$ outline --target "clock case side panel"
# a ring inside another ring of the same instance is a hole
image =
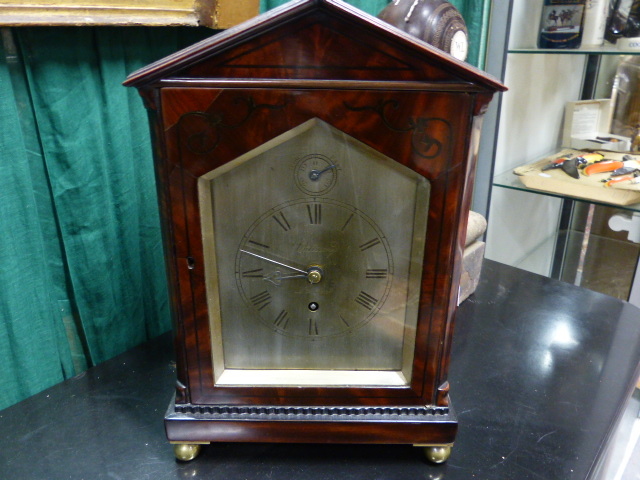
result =
[[[475,178],[477,168],[480,137],[485,114],[489,103],[492,98],[493,94],[482,94],[475,97],[470,113],[470,128],[466,142],[467,150],[465,154],[467,158],[465,173],[463,179],[463,185],[455,216],[457,220],[451,223],[457,231],[455,236],[454,249],[449,268],[451,285],[449,289],[448,311],[445,330],[442,335],[440,362],[435,375],[437,388],[434,404],[440,406],[449,406],[449,389],[448,374],[453,336],[455,328],[455,317],[459,304],[460,284],[469,213],[471,208]]]
[[[197,357],[191,354],[188,367],[190,392],[199,403],[238,403],[315,404],[332,403],[338,405],[356,401],[363,404],[432,404],[436,401],[437,389],[446,371],[447,361],[440,361],[447,352],[446,343],[452,327],[451,296],[450,291],[454,279],[451,275],[458,233],[457,226],[461,216],[461,202],[467,168],[467,141],[475,95],[463,94],[448,94],[455,98],[455,108],[439,107],[451,111],[466,110],[470,113],[456,122],[456,137],[459,141],[452,145],[450,164],[437,166],[414,152],[417,127],[405,132],[405,151],[399,155],[397,138],[372,140],[372,147],[385,151],[393,158],[403,157],[402,162],[421,173],[430,180],[437,199],[432,203],[429,222],[430,241],[427,247],[428,268],[423,281],[423,289],[426,294],[421,317],[431,319],[421,327],[416,353],[427,358],[428,365],[419,364],[410,395],[406,389],[385,389],[268,388],[260,389],[224,388],[214,386],[209,348],[210,334],[203,291],[192,290],[204,277],[197,269],[202,259],[188,251],[181,252],[178,258],[194,258],[195,267],[185,272],[191,276],[191,281],[184,283],[182,314],[190,311],[195,316],[192,320],[184,319],[180,324],[187,327],[185,342],[200,353]],[[197,191],[195,178],[218,165],[265,141],[258,135],[253,136],[254,145],[245,146],[229,134],[227,147],[221,144],[213,164],[195,156],[182,167],[188,171],[173,180],[179,182],[172,197],[190,204],[174,210],[174,216],[179,216],[186,212],[197,215]],[[289,96],[294,99],[307,98],[302,104],[304,114],[299,118],[286,110],[292,106],[282,97],[286,92],[266,92],[262,98],[258,94],[259,90],[251,90],[256,105],[285,105],[286,109],[256,111],[245,127],[257,133],[267,124],[288,123],[294,125],[320,113],[328,104],[317,100],[332,93],[313,91],[316,95],[295,93]],[[357,107],[334,113],[333,120],[349,115],[359,119],[352,133],[357,136],[357,130],[370,129],[373,122],[383,129],[385,122],[397,122],[402,112],[390,110],[387,116],[373,108],[380,103],[370,98],[385,98],[381,92],[350,92],[360,102]],[[187,239],[186,227],[176,228],[176,245],[195,240],[193,232],[199,232],[200,225],[198,220],[188,229],[192,232]],[[185,93],[190,97],[195,89],[172,89],[178,98]],[[209,90],[208,98],[217,101],[222,91]],[[230,89],[223,91],[229,95],[236,95],[244,91]],[[187,190],[178,195],[178,190],[186,186]],[[221,154],[225,148],[234,153]],[[201,240],[196,239],[196,243],[201,250]],[[256,390],[261,390],[262,395],[256,396]],[[185,219],[175,219],[177,225]]]
[[[171,214],[173,208],[169,182],[171,167],[164,132],[164,126],[161,114],[161,101],[160,89],[140,89],[139,93],[143,100],[149,121],[156,185],[157,198],[160,216],[160,222],[171,318],[173,329],[173,337],[176,365],[176,382],[175,401],[179,403],[190,403],[188,371],[188,353],[185,347],[186,334],[183,322],[184,314],[182,310],[183,304],[181,300],[180,287],[187,280],[188,262],[186,258],[178,259],[174,245],[174,220]]]
[[[452,147],[451,160],[444,172],[439,172],[432,180],[433,197],[430,207],[430,225],[437,224],[439,236],[430,236],[425,255],[433,254],[433,272],[425,271],[423,278],[423,301],[424,311],[419,312],[422,319],[431,316],[430,322],[422,322],[423,330],[417,334],[426,339],[427,350],[423,352],[416,351],[416,359],[426,359],[423,398],[436,406],[449,406],[449,395],[448,372],[452,339],[458,302],[459,285],[469,210],[471,204],[473,183],[477,158],[477,142],[480,130],[483,109],[492,98],[491,94],[472,94],[467,97],[468,101],[459,105],[458,111],[464,127],[458,131],[457,141]],[[430,165],[422,158],[418,158],[416,164]],[[425,260],[425,266],[430,263]]]

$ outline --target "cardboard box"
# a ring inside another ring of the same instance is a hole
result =
[[[622,37],[617,40],[615,44],[618,50],[625,52],[634,51],[640,51],[640,37],[634,37],[628,38]]]
[[[606,133],[610,130],[612,110],[612,104],[610,99],[597,99],[566,103],[562,145],[566,147],[578,149],[599,149],[613,151],[630,151],[631,138]]]
[[[605,186],[602,180],[610,178],[610,173],[603,173],[586,176],[581,173],[579,179],[572,178],[559,168],[542,171],[543,167],[549,164],[552,160],[570,155],[579,155],[584,152],[571,149],[565,149],[556,154],[542,159],[531,164],[516,168],[514,172],[525,186],[532,189],[590,201],[599,202],[615,205],[632,205],[640,202],[640,184],[627,182],[622,182],[609,187]],[[604,155],[606,159],[622,160],[624,153],[598,152]],[[640,154],[636,158],[640,161]]]

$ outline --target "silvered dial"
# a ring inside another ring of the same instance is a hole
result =
[[[393,261],[387,239],[375,222],[358,209],[346,203],[328,199],[299,199],[276,206],[259,217],[243,236],[236,255],[236,275],[237,285],[243,299],[265,325],[283,335],[314,339],[347,333],[364,325],[378,313],[388,296],[393,275]]]

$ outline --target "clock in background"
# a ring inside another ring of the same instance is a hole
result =
[[[394,0],[379,13],[379,18],[394,26],[463,61],[467,59],[469,47],[468,32],[463,18],[455,7],[450,2],[443,0]]]

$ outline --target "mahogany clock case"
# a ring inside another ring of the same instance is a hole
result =
[[[449,406],[447,374],[460,268],[482,116],[493,94],[505,88],[491,77],[338,0],[301,0],[292,2],[131,74],[124,85],[138,87],[149,112],[154,145],[155,163],[175,333],[178,378],[175,401],[166,417],[167,433],[171,442],[250,441],[452,444],[457,423]],[[406,385],[296,386],[217,385],[215,381],[216,360],[207,294],[202,214],[199,202],[198,179],[311,120],[324,123],[427,179],[430,185],[427,224],[410,379]]]

